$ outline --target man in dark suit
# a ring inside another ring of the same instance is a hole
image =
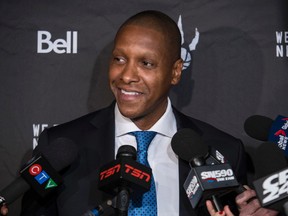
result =
[[[79,157],[64,174],[64,185],[56,200],[49,199],[45,200],[38,199],[34,200],[37,208],[33,209],[34,203],[30,201],[32,197],[37,197],[36,193],[30,191],[30,197],[24,197],[23,202],[23,212],[30,210],[24,215],[29,215],[32,211],[36,215],[51,215],[57,211],[61,215],[79,215],[108,199],[110,197],[97,189],[97,185],[100,166],[108,163],[115,158],[115,144],[114,103],[106,109],[104,109],[59,126],[51,128],[43,132],[39,141],[42,145],[47,145],[58,137],[65,137],[69,138],[77,143],[79,147]],[[207,124],[182,114],[175,109],[173,109],[176,119],[178,129],[185,128],[191,128],[203,136],[204,140],[211,141],[219,151],[226,155],[236,173],[238,180],[245,181],[245,161],[243,160],[244,150],[240,141],[222,132]],[[193,215],[194,212],[182,186],[190,171],[190,167],[188,163],[179,159],[179,186],[180,198],[179,203],[180,215]],[[42,204],[42,208],[38,209]]]
[[[103,165],[113,161],[118,148],[122,145],[129,144],[136,146],[135,138],[128,132],[138,130],[142,131],[151,130],[158,132],[149,147],[148,154],[148,161],[152,168],[156,186],[158,215],[204,215],[209,213],[197,213],[191,206],[183,188],[183,184],[190,170],[189,164],[177,157],[171,148],[171,138],[180,128],[191,128],[201,136],[204,141],[212,145],[226,157],[232,166],[238,181],[245,183],[245,153],[241,141],[205,123],[182,114],[173,107],[168,97],[170,88],[178,83],[181,77],[183,62],[180,56],[181,48],[181,36],[176,23],[165,14],[155,11],[145,11],[130,18],[120,27],[115,38],[109,71],[110,86],[116,100],[108,107],[79,118],[70,122],[45,130],[39,138],[39,146],[48,145],[58,137],[65,137],[71,139],[77,144],[79,152],[77,159],[62,173],[64,178],[63,184],[55,194],[44,199],[40,199],[32,190],[24,196],[22,208],[22,215],[51,215],[72,216],[80,215],[111,197],[97,188],[98,182],[99,168]],[[114,210],[110,209],[103,215],[114,215]]]

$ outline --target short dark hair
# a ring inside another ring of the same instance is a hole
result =
[[[120,27],[117,34],[126,26],[129,25],[139,25],[145,27],[154,29],[161,32],[165,35],[167,42],[171,49],[170,52],[174,52],[175,56],[177,59],[181,58],[181,34],[179,29],[175,21],[170,17],[164,13],[159,11],[153,10],[147,10],[138,13],[132,16],[125,21]]]

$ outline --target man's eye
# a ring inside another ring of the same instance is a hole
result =
[[[125,61],[126,60],[122,57],[114,57],[114,61],[118,63],[124,63]]]
[[[154,64],[148,61],[144,61],[142,62],[145,67],[149,67],[150,68],[154,67]]]

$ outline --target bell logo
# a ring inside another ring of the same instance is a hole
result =
[[[73,54],[77,53],[77,48],[78,32],[76,31],[67,31],[66,34],[66,39],[56,39],[54,42],[50,40],[52,37],[50,32],[46,31],[38,31],[37,34],[37,53],[49,53],[53,51],[58,54],[62,54],[66,53],[68,54],[73,53]]]

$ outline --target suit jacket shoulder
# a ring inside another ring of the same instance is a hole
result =
[[[81,117],[66,123],[44,130],[39,137],[38,148],[42,145],[49,145],[54,140],[60,137],[64,137],[69,139],[75,143],[78,149],[78,156],[75,161],[61,172],[64,180],[63,184],[50,196],[43,199],[39,197],[36,193],[31,190],[27,192],[22,200],[22,211],[21,215],[37,216],[42,215],[48,216],[65,215],[81,215],[88,210],[93,208],[109,198],[110,196],[98,190],[98,182],[99,170],[101,166],[110,162],[114,159],[115,150],[114,147],[115,128],[114,123],[114,103],[108,107]]]

